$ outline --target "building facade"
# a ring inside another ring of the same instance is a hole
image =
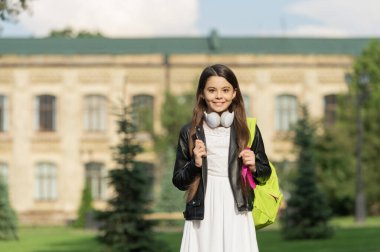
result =
[[[166,89],[179,96],[194,89],[200,73],[205,66],[216,63],[226,64],[234,70],[240,83],[248,115],[256,117],[265,141],[268,155],[272,161],[294,160],[292,146],[288,137],[291,124],[297,120],[299,104],[308,105],[311,118],[324,120],[330,124],[334,119],[335,95],[347,91],[343,76],[350,71],[353,59],[368,42],[364,39],[299,39],[221,38],[206,38],[99,39],[0,39],[0,173],[5,179],[9,187],[11,202],[23,224],[63,224],[76,217],[82,190],[87,180],[92,186],[92,193],[96,207],[104,207],[109,190],[105,178],[108,170],[114,167],[110,147],[117,143],[114,111],[121,100],[133,105],[135,120],[139,124],[142,110],[151,117],[153,130],[159,134],[162,130],[160,123],[160,110]],[[139,140],[147,150],[137,157],[155,170],[159,165],[149,136],[140,131]]]

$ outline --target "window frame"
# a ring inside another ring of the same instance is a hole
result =
[[[132,96],[132,117],[135,127],[136,125],[137,131],[153,131],[154,123],[154,102],[155,98],[153,95],[147,94],[137,94]],[[150,118],[147,117],[145,118],[140,115],[141,111],[140,110],[144,112],[148,111],[149,113]],[[143,124],[144,120],[148,120],[147,125],[143,125],[144,128],[141,127],[141,124]],[[138,109],[139,111],[136,110]]]
[[[106,171],[104,163],[98,162],[89,162],[84,165],[85,171],[85,183],[90,185],[91,195],[94,201],[95,200],[103,200],[106,198],[107,182],[107,171]]]
[[[91,94],[84,97],[83,127],[86,132],[103,132],[107,131],[108,117],[108,108],[107,103],[108,105],[107,97],[103,95]]]
[[[9,169],[8,164],[4,162],[0,162],[0,175],[4,180],[6,184],[8,184],[9,176]]]
[[[55,132],[57,129],[57,125],[56,121],[57,115],[57,100],[56,96],[48,94],[40,94],[42,95],[37,95],[35,98],[35,127],[36,131],[41,132]],[[45,104],[41,104],[42,102],[46,102]],[[50,104],[48,104],[50,98]],[[45,101],[42,99],[46,99]]]
[[[244,106],[247,118],[248,117],[252,117],[251,104],[251,96],[249,95],[243,94],[242,97],[243,98]]]
[[[40,162],[35,165],[35,176],[34,199],[37,201],[56,201],[58,198],[58,171],[57,167],[54,163],[50,162]]]
[[[298,100],[297,96],[289,94],[281,94],[276,96],[275,109],[275,131],[278,132],[287,132],[291,131],[291,128],[294,123],[298,120]]]
[[[324,103],[324,122],[325,126],[329,127],[334,125],[336,121],[336,116],[337,102],[338,96],[335,94],[328,94],[323,97]]]
[[[1,133],[9,131],[9,100],[8,96],[1,94],[0,95],[0,133]]]

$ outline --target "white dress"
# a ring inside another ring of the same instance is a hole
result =
[[[228,156],[230,136],[230,128],[218,127],[214,129],[209,128],[206,123],[203,126],[206,138],[207,152],[208,175],[206,192],[204,204],[204,220],[185,221],[185,222],[180,252],[257,252],[258,248],[253,218],[251,212],[238,212],[236,206],[228,177]]]

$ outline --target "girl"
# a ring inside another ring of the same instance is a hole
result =
[[[255,228],[251,211],[252,211],[254,195],[248,184],[244,182],[241,175],[242,165],[248,166],[256,183],[265,183],[271,173],[262,138],[259,129],[256,127],[253,145],[246,149],[249,138],[249,130],[247,126],[243,100],[237,79],[232,71],[224,65],[217,64],[205,68],[200,77],[196,95],[196,102],[191,123],[183,127],[180,132],[173,176],[173,183],[179,189],[187,192],[187,201],[184,213],[185,223],[181,247],[181,252],[247,252],[258,251]]]

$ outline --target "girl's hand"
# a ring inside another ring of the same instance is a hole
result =
[[[202,166],[202,158],[206,156],[206,148],[204,142],[202,140],[196,139],[195,142],[195,146],[193,150],[194,157],[196,166],[201,168]]]
[[[248,166],[251,171],[252,172],[256,172],[255,157],[255,156],[254,152],[250,149],[245,149],[239,154],[239,158],[241,157],[244,165]]]

